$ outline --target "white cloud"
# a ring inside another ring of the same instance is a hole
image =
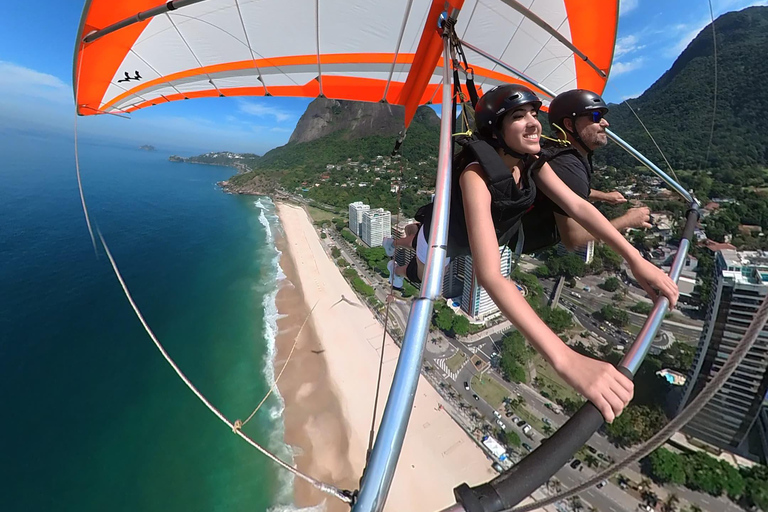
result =
[[[238,107],[239,112],[258,117],[273,117],[278,122],[288,121],[295,116],[290,112],[282,110],[273,106],[263,104],[245,100],[239,100]]]
[[[628,73],[642,67],[645,59],[642,57],[641,57],[625,62],[614,62],[611,69],[611,76],[615,77],[616,76]]]
[[[70,105],[74,104],[72,87],[55,76],[41,72],[6,61],[0,61],[0,92],[3,96],[12,95]]]
[[[638,44],[639,38],[637,35],[628,35],[617,39],[614,51],[614,57],[617,58],[627,54],[639,51],[645,48],[646,45]]]
[[[620,0],[620,11],[619,15],[622,16],[636,9],[639,5],[639,0]]]

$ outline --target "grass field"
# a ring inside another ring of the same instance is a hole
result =
[[[307,206],[309,213],[314,222],[321,221],[329,221],[334,218],[339,217],[339,215],[311,206]]]
[[[494,409],[498,409],[502,406],[503,401],[508,395],[507,390],[493,377],[489,375],[476,375],[472,377],[471,387],[473,391],[491,405]]]
[[[542,383],[542,391],[546,391],[550,395],[550,399],[555,402],[556,398],[578,400],[582,398],[568,385],[561,379],[550,365],[540,356],[536,356],[534,360],[536,368],[536,374]]]
[[[466,360],[466,355],[460,350],[445,362],[447,366],[452,372],[457,372],[462,366]]]

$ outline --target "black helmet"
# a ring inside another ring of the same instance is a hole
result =
[[[550,103],[548,115],[549,121],[551,125],[557,124],[560,128],[565,129],[562,119],[569,118],[574,118],[585,113],[596,110],[600,110],[604,114],[608,112],[608,108],[601,96],[591,91],[583,89],[575,89],[558,94]]]
[[[522,154],[516,152],[507,146],[500,131],[499,122],[505,114],[521,106],[531,104],[538,110],[542,103],[532,90],[522,85],[516,84],[509,84],[495,87],[483,95],[479,100],[475,109],[475,122],[478,135],[485,139],[492,140],[494,135],[498,144],[510,155],[519,158],[524,158]]]

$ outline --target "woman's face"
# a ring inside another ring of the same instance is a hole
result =
[[[505,116],[502,121],[502,131],[506,144],[514,151],[525,154],[536,154],[540,152],[540,145],[541,125],[538,119],[538,110],[532,105],[525,105],[514,110]]]

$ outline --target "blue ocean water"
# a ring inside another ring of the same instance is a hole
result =
[[[101,248],[95,254],[81,208],[75,173],[73,144],[67,140],[4,131],[0,140],[0,470],[0,510],[11,512],[60,511],[264,511],[292,500],[291,481],[209,412],[190,392],[161,357],[130,308]],[[273,205],[267,199],[223,194],[214,183],[232,175],[232,169],[168,162],[168,152],[144,152],[132,147],[80,144],[80,160],[86,197],[94,223],[100,227],[135,299],[156,335],[191,380],[228,417],[245,419],[268,390],[276,317],[274,298],[280,273],[270,231],[276,228]],[[282,402],[274,396],[244,430],[285,457],[290,450],[283,445]]]

